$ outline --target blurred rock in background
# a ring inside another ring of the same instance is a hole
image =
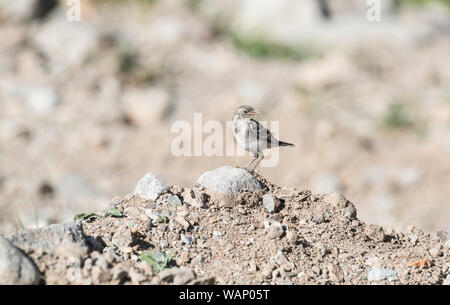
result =
[[[260,121],[279,121],[281,139],[297,144],[295,149],[281,150],[278,167],[260,169],[263,175],[278,185],[322,192],[340,191],[356,204],[363,221],[401,229],[412,223],[426,230],[450,229],[450,31],[449,4],[446,0],[429,1],[382,0],[381,22],[368,22],[366,1],[286,0],[232,0],[228,1],[176,0],[81,1],[81,22],[69,22],[66,17],[68,7],[65,1],[36,0],[0,1],[0,163],[0,234],[7,234],[27,228],[71,220],[75,214],[106,208],[113,197],[131,193],[136,182],[149,170],[168,183],[191,186],[203,172],[222,165],[246,164],[248,157],[175,157],[171,152],[171,126],[178,119],[193,123],[194,112],[203,112],[203,121],[230,121],[237,104],[250,104],[261,110]]]

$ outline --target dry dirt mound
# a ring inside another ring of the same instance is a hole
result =
[[[113,200],[112,205],[115,209],[99,215],[82,215],[85,219],[72,224],[82,229],[83,238],[74,237],[72,232],[64,233],[70,237],[57,246],[40,247],[28,245],[15,236],[9,239],[23,250],[36,264],[44,276],[42,283],[53,284],[129,284],[155,284],[174,283],[213,284],[366,284],[370,283],[393,284],[437,284],[448,283],[450,278],[450,244],[447,233],[426,234],[415,228],[410,228],[405,232],[386,231],[380,226],[366,224],[357,219],[355,206],[340,194],[316,195],[307,190],[286,189],[273,185],[259,176],[255,177],[265,186],[262,190],[253,192],[243,191],[229,195],[214,193],[197,185],[190,189],[174,186],[167,187],[166,191],[155,200],[145,199],[133,194],[123,198]],[[143,252],[163,251],[168,257],[171,250],[173,255],[159,265],[170,267],[161,271],[154,270],[149,262],[142,259]]]

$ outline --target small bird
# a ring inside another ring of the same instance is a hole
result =
[[[237,108],[233,117],[233,132],[238,144],[246,150],[253,154],[255,158],[245,165],[246,168],[251,165],[254,161],[258,160],[254,167],[249,171],[253,172],[262,160],[264,157],[263,150],[270,148],[281,146],[296,146],[293,144],[280,141],[273,136],[270,131],[257,121],[252,118],[260,112],[254,109],[250,106],[246,105],[242,105]]]

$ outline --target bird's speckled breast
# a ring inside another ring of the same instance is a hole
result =
[[[240,145],[245,146],[245,142],[248,142],[248,125],[249,119],[236,119],[234,120],[233,121],[233,132],[235,136],[236,139]]]

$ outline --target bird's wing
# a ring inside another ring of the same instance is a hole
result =
[[[249,122],[249,136],[250,140],[264,140],[269,144],[277,141],[271,134],[271,132],[261,124],[252,118]]]

